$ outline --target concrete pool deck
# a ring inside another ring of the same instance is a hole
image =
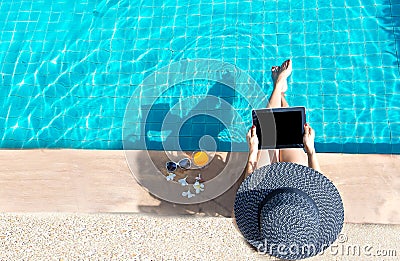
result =
[[[0,215],[0,260],[159,260],[279,260],[259,253],[247,244],[241,235],[236,229],[231,218],[200,217],[190,216],[170,217],[166,218],[153,215],[133,214],[96,214],[46,213],[24,214],[6,213]],[[390,225],[352,224],[345,223],[340,235],[336,241],[321,254],[305,260],[397,260],[400,255],[400,225]]]
[[[229,217],[232,210],[235,190],[235,186],[225,194],[209,202],[195,205],[181,205],[169,203],[158,199],[150,194],[138,184],[129,169],[123,151],[87,150],[0,150],[0,212],[76,212],[87,213],[100,212],[123,213],[149,213],[161,215],[179,215],[222,216]],[[388,155],[332,154],[320,153],[318,155],[323,173],[334,182],[342,196],[345,209],[345,223],[400,224],[400,213],[398,206],[400,191],[400,155]]]
[[[97,260],[101,259],[112,260],[280,260],[270,256],[261,254],[249,246],[235,226],[232,218],[223,218],[215,216],[230,217],[236,186],[225,194],[209,202],[195,205],[180,205],[168,203],[152,196],[136,182],[129,169],[123,151],[71,150],[0,150],[0,222],[0,260],[24,259],[41,260]],[[400,189],[399,175],[400,159],[398,155],[368,155],[318,154],[323,172],[335,183],[343,198],[345,209],[345,224],[337,240],[321,254],[306,260],[397,260],[400,253],[400,219],[397,205]],[[222,159],[228,155],[220,154]]]

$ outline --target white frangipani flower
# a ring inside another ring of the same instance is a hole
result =
[[[204,191],[204,184],[199,182],[197,179],[196,181],[193,185],[194,190],[195,188],[196,194],[198,194],[202,191]]]
[[[187,175],[186,177],[178,180],[179,183],[183,186],[187,186],[188,184],[186,180],[187,179]]]
[[[188,191],[182,192],[182,196],[185,197],[186,197],[190,198],[195,196],[195,194],[191,193],[190,188]]]
[[[166,180],[168,181],[172,181],[176,175],[177,174],[172,173],[168,173],[168,176],[166,176]]]

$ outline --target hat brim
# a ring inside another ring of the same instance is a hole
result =
[[[237,192],[235,200],[234,211],[236,222],[239,229],[248,242],[257,249],[264,246],[265,241],[259,228],[259,208],[260,204],[268,194],[277,189],[282,188],[293,188],[301,190],[309,196],[315,203],[318,209],[320,222],[320,237],[319,241],[320,249],[317,249],[316,253],[309,255],[311,256],[322,251],[335,241],[343,226],[344,218],[344,212],[342,200],[338,191],[332,182],[323,175],[311,168],[298,164],[286,162],[275,163],[260,168],[255,171],[244,180]]]

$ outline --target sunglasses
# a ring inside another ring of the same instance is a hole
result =
[[[177,163],[172,161],[167,162],[166,165],[166,169],[170,172],[174,172],[178,167],[185,170],[190,169],[191,165],[191,160],[188,158],[184,158]]]

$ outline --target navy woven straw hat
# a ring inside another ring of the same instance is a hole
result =
[[[293,163],[285,162],[281,163],[274,163],[256,170],[243,181],[236,195],[234,210],[237,226],[248,242],[260,252],[284,259],[301,259],[313,256],[321,252],[336,240],[343,226],[344,218],[343,204],[339,192],[330,180],[320,173],[311,168]]]

